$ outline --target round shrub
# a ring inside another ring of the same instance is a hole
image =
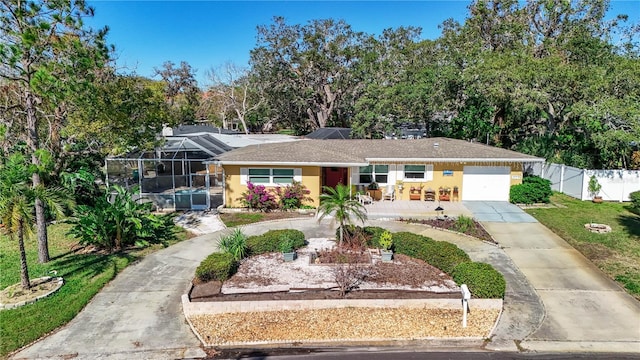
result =
[[[550,181],[537,176],[524,176],[522,184],[512,186],[510,189],[510,202],[518,204],[548,203],[550,202],[549,198],[552,194],[551,185]]]
[[[455,282],[459,285],[466,284],[475,298],[503,298],[505,293],[506,283],[502,274],[497,271],[489,264],[477,262],[466,262],[456,266],[451,274]]]
[[[202,281],[208,281],[213,280],[224,281],[231,277],[237,270],[238,266],[238,262],[234,260],[233,256],[228,253],[213,253],[203,260],[196,270],[196,277]]]
[[[301,231],[292,229],[284,229],[282,230],[271,230],[261,235],[253,236],[248,237],[246,241],[247,246],[251,255],[255,255],[280,251],[281,243],[286,237],[292,240],[295,249],[302,248],[305,244],[305,236]]]

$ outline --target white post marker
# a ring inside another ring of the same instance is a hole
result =
[[[471,294],[466,284],[462,284],[461,287],[463,311],[463,314],[462,327],[465,328],[467,327],[467,321],[468,303],[469,298],[470,300]]]

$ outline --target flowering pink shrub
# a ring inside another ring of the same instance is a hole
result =
[[[245,206],[252,209],[263,211],[268,211],[277,208],[277,203],[274,194],[266,189],[264,185],[255,185],[249,181],[247,184],[247,191],[243,193],[239,199],[243,204]]]
[[[309,196],[310,192],[301,182],[293,181],[291,185],[288,185],[284,187],[277,187],[275,191],[278,197],[278,201],[280,208],[285,209],[297,209],[301,207],[304,201],[313,201]]]

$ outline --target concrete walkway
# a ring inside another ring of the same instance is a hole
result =
[[[627,293],[598,269],[580,253],[540,223],[511,223],[485,222],[484,226],[503,247],[506,253],[525,276],[542,300],[546,314],[539,327],[520,342],[521,348],[541,352],[553,351],[576,352],[631,352],[640,353],[640,303]]]

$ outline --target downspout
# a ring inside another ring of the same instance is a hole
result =
[[[106,157],[105,160],[105,183],[107,188],[109,188],[108,168],[108,161]]]
[[[210,210],[211,205],[210,196],[210,171],[208,163],[205,167],[206,169],[205,185],[206,189],[206,195],[207,193],[206,200],[207,210]]]

